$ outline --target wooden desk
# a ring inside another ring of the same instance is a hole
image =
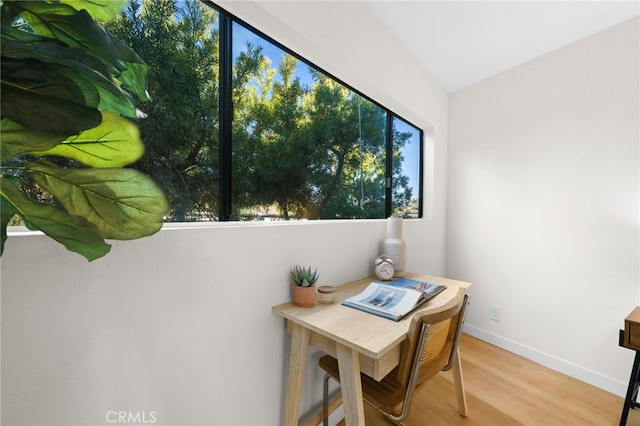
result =
[[[360,293],[375,277],[371,277],[345,284],[336,288],[335,303],[326,305],[317,303],[312,308],[301,308],[290,302],[273,307],[271,311],[287,320],[287,329],[292,336],[284,422],[286,426],[298,424],[299,413],[308,345],[312,345],[338,359],[346,425],[364,425],[364,409],[360,376],[360,371],[379,381],[399,364],[401,344],[407,337],[411,319],[416,313],[442,306],[454,298],[459,288],[470,289],[471,283],[412,273],[404,273],[406,277],[447,285],[447,289],[400,321],[396,322],[341,305],[342,300]],[[464,392],[461,369],[459,354],[453,368],[454,379],[459,405],[464,402]]]

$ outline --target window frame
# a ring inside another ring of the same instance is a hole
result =
[[[340,84],[355,94],[365,99],[385,111],[386,115],[385,198],[385,218],[392,216],[393,212],[393,201],[392,197],[393,181],[393,120],[398,118],[416,129],[419,135],[419,179],[417,191],[418,207],[418,219],[423,218],[424,131],[420,127],[376,101],[290,49],[258,29],[223,8],[211,0],[202,1],[203,5],[210,7],[218,12],[220,52],[219,64],[220,68],[219,73],[220,106],[219,111],[219,156],[220,154],[218,222],[235,222],[230,219],[232,211],[232,155],[233,151],[232,138],[233,105],[232,98],[233,52],[233,23],[237,24],[294,57],[299,61],[311,67]]]

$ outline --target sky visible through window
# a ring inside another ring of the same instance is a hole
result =
[[[285,53],[283,50],[240,25],[234,22],[233,27],[233,58],[234,64],[240,52],[246,51],[247,43],[251,43],[254,46],[262,46],[263,49],[262,54],[271,61],[271,67],[277,70],[281,57]],[[309,71],[309,66],[299,60],[294,77],[298,77],[304,85],[311,86],[312,81],[312,77]],[[274,77],[274,81],[278,82],[282,80],[278,71]]]
[[[420,136],[415,127],[411,126],[401,119],[396,119],[395,124],[398,131],[411,133],[411,137],[407,141],[403,148],[403,152],[405,159],[420,159]],[[420,173],[418,161],[405,161],[402,166],[403,172],[409,179],[410,186],[415,189],[414,190],[413,198],[418,198],[419,183]]]

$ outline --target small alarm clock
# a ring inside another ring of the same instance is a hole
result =
[[[375,259],[375,273],[377,277],[381,280],[389,280],[393,277],[394,273],[393,261],[389,256],[382,255]]]

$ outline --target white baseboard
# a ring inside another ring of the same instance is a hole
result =
[[[468,334],[479,339],[533,361],[551,369],[604,390],[611,393],[624,398],[627,390],[627,384],[602,375],[555,357],[491,333],[468,324],[463,325],[463,331]]]

